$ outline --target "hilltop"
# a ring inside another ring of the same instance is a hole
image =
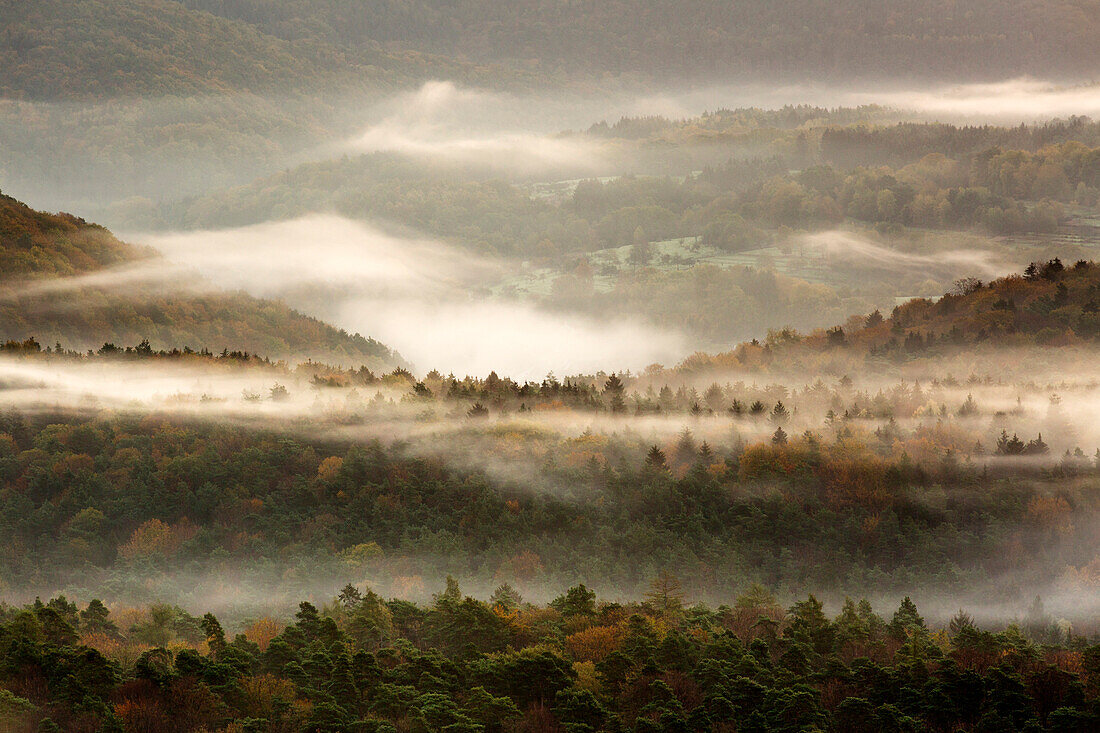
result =
[[[64,297],[24,286],[53,278],[103,272],[114,266],[137,263],[156,254],[119,241],[108,230],[68,214],[50,214],[34,210],[12,198],[0,195],[0,338],[22,340],[34,337],[48,344],[61,341],[66,347],[97,348],[105,342],[134,343],[147,339],[156,347],[185,345],[219,351],[229,347],[278,358],[309,357],[378,368],[405,363],[378,341],[346,332],[294,310],[280,301],[255,298],[243,293],[229,293],[207,290],[197,294],[152,292],[133,284],[109,289],[91,284],[68,291]]]
[[[1082,260],[1068,267],[1057,258],[1048,261],[1033,263],[1023,273],[1000,278],[986,284],[975,278],[959,280],[953,290],[937,300],[923,298],[912,300],[895,308],[887,319],[876,313],[853,323],[861,327],[847,335],[841,326],[828,331],[823,337],[825,343],[847,343],[879,353],[903,350],[913,354],[939,345],[988,344],[998,346],[1047,346],[1080,344],[1100,339],[1100,263]]]

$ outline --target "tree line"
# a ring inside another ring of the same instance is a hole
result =
[[[813,594],[785,608],[761,586],[752,586],[729,605],[688,604],[674,576],[660,574],[640,602],[603,601],[581,583],[545,605],[526,603],[510,585],[500,585],[487,603],[464,594],[451,578],[426,606],[381,596],[350,584],[321,608],[303,601],[292,620],[251,619],[233,636],[211,612],[200,619],[169,605],[119,611],[94,600],[82,608],[62,596],[21,607],[0,606],[0,720],[9,731],[115,731],[168,733],[205,730],[294,732],[399,731],[486,733],[501,731],[820,731],[1017,730],[1084,733],[1099,725],[1100,647],[1049,617],[1038,598],[1021,621],[998,629],[984,629],[962,610],[943,626],[928,623],[908,596],[891,615],[881,617],[867,601],[846,599],[838,615],[830,616]]]

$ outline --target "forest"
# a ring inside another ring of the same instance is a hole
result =
[[[84,352],[12,340],[0,347],[12,407],[2,422],[7,533],[3,580],[10,588],[109,587],[122,598],[140,597],[155,582],[168,593],[178,573],[195,574],[196,595],[230,568],[285,594],[308,591],[298,583],[337,582],[345,572],[409,593],[451,575],[480,584],[502,577],[529,595],[550,584],[601,581],[636,596],[655,573],[673,566],[685,588],[702,600],[721,599],[718,587],[759,582],[792,594],[809,587],[821,596],[902,592],[913,587],[957,597],[977,587],[987,600],[994,591],[981,579],[1009,574],[1005,552],[1025,553],[997,593],[1043,584],[1056,593],[1082,592],[1094,584],[1095,487],[1100,466],[1100,436],[1087,418],[1095,399],[1094,335],[1046,325],[1095,295],[1100,267],[1049,262],[988,285],[967,281],[935,303],[914,301],[884,318],[875,312],[858,325],[813,334],[779,333],[719,355],[696,354],[673,368],[526,381],[496,375],[460,378],[431,371],[419,379],[404,367],[385,373],[308,361],[294,367],[240,351],[154,350],[149,343]],[[955,373],[984,348],[990,360],[1004,359],[1011,344],[1024,367]],[[985,320],[989,301],[1004,302],[1010,289],[1019,303],[1002,329]],[[278,567],[314,568],[306,578]],[[112,398],[112,383],[130,387]]]
[[[136,95],[176,95],[215,94],[248,90],[255,92],[305,91],[316,85],[349,85],[365,82],[383,86],[461,70],[463,65],[409,51],[388,54],[378,43],[361,43],[354,52],[317,41],[278,38],[247,24],[192,11],[174,0],[81,0],[74,2],[46,1],[30,3],[8,1],[1,5],[0,60],[7,72],[0,82],[0,96],[13,99],[85,100]]]
[[[740,113],[721,112],[676,124],[661,120],[639,139],[622,120],[605,133],[590,130],[583,136],[617,143],[622,158],[655,155],[650,149],[661,149],[665,168],[678,155],[690,158],[694,146],[701,145],[710,164],[687,176],[654,175],[653,169],[603,180],[581,179],[558,206],[531,198],[493,172],[470,166],[442,166],[383,152],[307,165],[212,196],[189,200],[148,214],[171,226],[241,225],[264,219],[275,209],[283,219],[328,205],[355,218],[386,217],[494,254],[543,258],[632,245],[639,226],[649,241],[702,235],[722,249],[755,248],[776,226],[814,230],[851,220],[881,225],[963,229],[978,226],[999,234],[1055,230],[1066,215],[1056,204],[1095,205],[1100,187],[1100,132],[1087,120],[1015,130],[903,123],[866,125],[873,110],[808,110],[796,128],[784,130],[782,121],[766,118],[745,124]],[[752,137],[762,132],[772,139],[750,156]],[[859,149],[862,161],[855,165],[847,148]]]
[[[349,584],[320,607],[304,600],[285,624],[265,616],[228,630],[213,613],[199,618],[167,605],[111,610],[94,598],[83,608],[61,596],[0,613],[0,680],[4,685],[0,718],[12,732],[41,730],[498,731],[543,730],[592,731],[800,731],[1037,730],[1083,733],[1096,727],[1095,691],[1099,648],[1053,623],[1037,600],[1022,625],[990,633],[961,611],[943,626],[929,624],[907,596],[893,613],[879,613],[865,600],[848,600],[833,619],[812,594],[785,609],[760,585],[715,608],[688,601],[674,577],[660,576],[640,602],[624,604],[603,599],[583,584],[572,586],[545,605],[528,603],[506,582],[486,601],[465,595],[453,578],[426,605],[382,598],[372,590]]]
[[[1,718],[10,730],[303,730],[1003,730],[1086,731],[1095,728],[1095,587],[1100,437],[1084,418],[1095,395],[1090,332],[1051,342],[1060,306],[1081,313],[1095,295],[1100,266],[1051,260],[992,282],[961,281],[938,301],[917,301],[806,336],[788,330],[713,356],[697,354],[672,367],[531,381],[344,367],[311,360],[294,366],[243,351],[114,345],[84,351],[12,339],[0,346],[0,382],[11,405],[0,418],[0,494],[6,543],[0,561],[0,664]],[[959,373],[982,348],[1003,361],[1008,347],[1032,351],[1013,368]],[[145,374],[170,375],[185,368],[175,386],[142,393]],[[988,302],[1011,302],[1010,323],[988,328]],[[104,374],[74,392],[54,390],[49,379]],[[104,385],[116,380],[130,386],[115,402]]]

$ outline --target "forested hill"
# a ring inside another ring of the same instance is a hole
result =
[[[0,340],[36,338],[47,345],[59,342],[70,348],[97,348],[106,342],[135,343],[148,339],[156,349],[181,345],[218,351],[228,348],[280,358],[306,357],[374,368],[401,366],[405,363],[381,343],[337,328],[296,311],[279,301],[258,299],[245,294],[213,291],[169,293],[146,291],[136,284],[108,289],[92,286],[69,290],[60,295],[28,288],[43,279],[85,274],[156,255],[121,242],[105,229],[68,214],[46,214],[0,194]]]
[[[730,351],[714,354],[694,353],[677,368],[692,373],[733,368],[765,369],[833,365],[829,368],[862,369],[868,357],[900,361],[924,357],[972,353],[979,347],[995,348],[1080,346],[1100,343],[1100,262],[1079,261],[1069,266],[1056,259],[1031,264],[1023,273],[1006,276],[986,283],[972,277],[957,281],[952,291],[937,299],[917,298],[895,307],[887,317],[877,310],[868,315],[853,315],[845,324],[803,335],[790,328],[770,330],[766,339],[742,343]]]
[[[33,210],[15,199],[0,193],[0,278],[19,276],[59,276],[79,274],[98,268],[117,264],[141,256],[140,251],[116,239],[105,229],[68,214],[51,214]]]
[[[329,84],[398,83],[436,77],[491,83],[522,80],[543,85],[612,77],[643,82],[759,80],[842,81],[857,79],[948,81],[998,80],[1019,75],[1089,80],[1100,65],[1100,0],[980,0],[954,6],[928,0],[886,3],[863,0],[832,2],[749,0],[733,3],[716,0],[629,0],[562,2],[558,0],[449,0],[179,0],[0,0],[0,96],[33,99],[260,91],[316,90]]]
[[[876,354],[896,352],[915,354],[939,347],[974,344],[997,346],[1057,346],[1096,342],[1100,337],[1100,263],[1083,260],[1068,266],[1057,259],[1033,263],[1021,274],[999,278],[987,284],[975,278],[959,280],[951,292],[936,300],[921,298],[911,300],[897,307],[885,318],[877,311],[866,317],[854,317],[846,324],[806,338],[808,344],[827,347],[846,346]]]
[[[902,348],[913,351],[939,343],[973,343],[988,342],[994,345],[1064,345],[1093,341],[1100,338],[1100,263],[1084,261],[1066,267],[1059,259],[1031,264],[1023,274],[1004,277],[987,284],[972,278],[959,281],[953,291],[934,302],[928,299],[916,299],[896,308],[888,319],[881,321],[873,313],[855,338],[880,348]]]
[[[167,0],[0,0],[0,97],[28,99],[92,99],[116,96],[137,96],[211,94],[240,91],[288,93],[298,90],[313,90],[326,83],[387,84],[405,83],[440,74],[462,76],[461,65],[411,52],[391,54],[368,41],[352,49],[340,49],[319,40],[288,40],[270,35],[250,24],[223,18]]]
[[[910,2],[777,0],[574,0],[516,0],[504,3],[492,0],[180,0],[184,5],[250,23],[277,37],[328,42],[349,49],[368,41],[479,61],[504,61],[542,74],[635,75],[647,78],[725,80],[735,76],[797,79],[920,78],[931,81],[1004,78],[1019,75],[1092,77],[1100,64],[1100,4],[1095,0],[975,0],[961,4],[924,0]]]

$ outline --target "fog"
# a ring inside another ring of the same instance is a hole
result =
[[[981,121],[1006,124],[1028,123],[1075,115],[1100,116],[1100,86],[1096,83],[1065,83],[1052,79],[1020,77],[985,83],[919,84],[905,83],[861,82],[839,85],[809,81],[801,84],[760,82],[717,85],[685,85],[645,91],[613,87],[590,93],[511,93],[467,86],[447,80],[428,81],[417,89],[400,92],[378,102],[367,114],[375,120],[361,137],[385,142],[387,137],[415,139],[422,136],[439,140],[473,130],[551,134],[567,129],[584,129],[597,120],[615,121],[620,118],[658,115],[673,120],[689,118],[722,109],[760,108],[773,110],[784,106],[809,105],[830,109],[871,105],[895,108],[899,119],[918,117],[946,122]]]
[[[554,370],[570,373],[639,370],[652,363],[673,361],[687,351],[686,337],[612,314],[605,318],[543,310],[530,303],[490,294],[484,286],[514,266],[473,255],[437,241],[392,231],[331,215],[317,215],[227,230],[127,236],[133,241],[151,246],[164,256],[72,277],[11,283],[0,291],[0,299],[53,295],[74,295],[88,288],[106,289],[138,299],[157,293],[200,292],[212,289],[243,290],[260,297],[276,297],[352,332],[367,334],[394,349],[425,371],[435,368],[460,374],[485,375],[494,370],[521,379],[537,379]],[[50,307],[64,306],[64,298]]]
[[[484,91],[459,87],[450,82],[432,81],[413,92],[408,92],[380,105],[383,117],[349,142],[350,149],[371,152],[394,152],[443,162],[481,165],[499,171],[526,174],[553,170],[560,176],[591,174],[603,163],[600,150],[590,142],[576,137],[543,134],[522,125],[531,125],[532,120],[515,120],[526,101]],[[541,107],[536,103],[530,107],[537,110]]]
[[[927,253],[907,252],[872,241],[866,235],[842,230],[833,230],[802,235],[796,239],[802,249],[827,253],[831,266],[838,268],[876,269],[935,278],[955,278],[973,276],[984,278],[995,278],[1017,271],[1018,265],[1008,261],[1000,254],[986,250],[970,249],[941,249]]]
[[[1100,88],[1095,84],[1067,84],[1025,77],[991,83],[903,88],[898,86],[752,85],[691,87],[646,94],[613,91],[600,95],[519,95],[467,87],[440,80],[428,82],[416,90],[399,93],[378,103],[368,114],[375,120],[347,143],[352,150],[396,152],[440,161],[476,164],[503,172],[524,175],[553,172],[562,177],[609,172],[614,153],[583,137],[561,133],[569,129],[583,130],[595,121],[658,115],[673,120],[689,119],[714,110],[754,107],[773,109],[785,106],[814,105],[827,109],[873,105],[895,109],[895,118],[961,123],[972,122],[1011,124],[1039,122],[1061,117],[1100,115]]]
[[[1067,85],[1051,81],[1025,77],[992,83],[955,85],[923,90],[887,90],[880,92],[858,92],[850,98],[916,111],[928,116],[943,120],[977,120],[1006,123],[1033,122],[1060,117],[1100,115],[1100,84],[1092,83]]]
[[[777,424],[768,417],[734,417],[722,410],[714,414],[623,415],[558,407],[519,414],[496,408],[484,421],[467,417],[470,399],[413,399],[407,382],[343,388],[313,386],[306,373],[284,365],[258,366],[216,361],[42,355],[0,358],[0,401],[25,413],[111,420],[113,415],[159,415],[279,432],[313,443],[344,445],[380,440],[384,446],[443,463],[450,470],[481,472],[503,490],[553,495],[567,501],[585,500],[594,489],[582,481],[564,481],[552,466],[596,436],[624,449],[639,466],[648,446],[658,445],[672,458],[686,429],[697,444],[705,440],[719,457],[734,455],[748,445],[769,442]],[[851,384],[792,366],[783,376],[745,369],[702,375],[673,370],[626,377],[629,398],[667,384],[703,390],[716,381],[745,402],[759,398],[769,406],[781,398],[792,414],[781,426],[793,437],[809,429],[828,445],[877,445],[876,428],[899,430],[901,443],[886,453],[919,450],[918,429],[959,431],[959,445],[985,444],[986,454],[965,457],[962,462],[975,472],[983,465],[1023,486],[1034,481],[1040,494],[1059,489],[1042,481],[1042,473],[1059,464],[1062,451],[1077,445],[1090,455],[1100,443],[1100,373],[1094,348],[1055,354],[1041,350],[984,350],[955,360],[923,361],[856,373]],[[150,598],[179,602],[195,612],[212,610],[232,618],[261,612],[278,616],[303,597],[324,603],[345,582],[368,585],[384,595],[427,601],[450,571],[468,592],[485,599],[500,580],[494,574],[496,559],[485,558],[483,568],[458,568],[445,556],[412,555],[395,548],[368,568],[348,563],[339,552],[308,565],[274,562],[244,572],[229,561],[200,569],[166,566],[141,579],[140,590],[114,579],[115,602],[139,603]],[[1042,567],[1022,562],[1019,573],[994,577],[965,593],[944,594],[940,589],[913,587],[910,592],[928,619],[945,621],[961,605],[983,622],[999,623],[1019,617],[1036,593],[1041,593],[1051,614],[1086,623],[1095,610],[1070,571],[1037,579]],[[636,600],[649,578],[638,568],[614,578],[555,571],[525,583],[521,590],[530,601],[547,601],[575,582],[584,582],[609,600]],[[1040,431],[1052,450],[1045,456],[1009,458],[992,455],[993,443],[1002,428],[1027,440]],[[975,491],[970,484],[912,489],[905,498],[938,513]],[[782,586],[778,589],[787,603],[814,591],[836,611],[844,595],[868,592],[863,579],[854,576],[839,587]],[[3,596],[17,601],[62,590],[78,599],[101,595],[87,578],[62,588],[25,588]],[[690,600],[726,604],[743,588],[726,585],[690,589]],[[879,394],[905,409],[893,418],[856,415],[855,408],[871,406]],[[1083,506],[1073,518],[1082,533],[1096,520],[1092,507]],[[941,454],[912,452],[912,459],[932,469],[944,460]],[[873,601],[887,612],[898,604],[895,595],[870,593]],[[825,411],[853,409],[853,418],[829,423]],[[959,417],[959,408],[971,395],[978,406],[975,416]],[[275,400],[269,393],[276,384],[287,387],[285,396]],[[975,370],[963,384],[951,378],[967,376],[967,362]],[[762,491],[750,482],[737,491]]]
[[[779,424],[793,437],[807,430],[834,439],[842,423],[830,423],[825,413],[851,412],[843,421],[861,441],[872,440],[875,429],[890,424],[905,432],[942,423],[959,427],[962,452],[968,453],[977,440],[987,450],[968,459],[996,464],[1004,459],[991,453],[1001,429],[1028,439],[1041,432],[1052,451],[1032,460],[1037,466],[1057,462],[1065,450],[1081,447],[1089,457],[1100,445],[1100,369],[1096,369],[1097,350],[1086,347],[1053,359],[1041,349],[983,350],[974,356],[976,370],[959,382],[960,364],[925,362],[857,373],[849,385],[817,373],[795,372],[727,371],[697,375],[677,370],[653,369],[642,375],[624,375],[629,402],[667,386],[704,392],[714,384],[724,389],[723,401],[762,401],[769,412],[777,400],[786,404],[791,416],[778,423],[767,413],[734,415],[726,411],[612,414],[605,409],[582,409],[560,405],[518,413],[515,406],[494,407],[487,421],[469,419],[466,411],[476,398],[446,397],[442,389],[426,400],[412,395],[411,381],[393,380],[341,387],[315,385],[309,365],[241,363],[228,359],[46,354],[0,357],[0,395],[6,405],[30,412],[101,412],[176,414],[213,421],[230,420],[315,436],[327,434],[342,441],[361,442],[374,439],[404,443],[415,451],[532,486],[539,466],[508,459],[498,463],[491,445],[503,436],[513,435],[535,444],[580,436],[586,432],[617,437],[640,447],[655,444],[669,446],[686,429],[718,450],[769,440]],[[556,369],[559,378],[602,387],[604,376],[570,376],[571,371]],[[962,416],[960,408],[972,399],[975,413]],[[271,390],[279,384],[287,389],[276,398]],[[481,446],[462,445],[457,436]],[[499,377],[518,377],[503,370]]]
[[[676,119],[695,116],[709,110],[755,106],[765,108],[804,104],[827,108],[878,105],[896,109],[899,115],[917,115],[923,119],[947,122],[979,122],[1010,124],[1028,123],[1075,115],[1100,116],[1100,87],[1095,81],[1087,83],[1065,83],[1055,80],[1030,77],[1019,77],[984,83],[923,84],[855,83],[841,86],[809,82],[798,84],[712,86],[642,95],[622,103],[615,112],[625,115],[657,114]]]
[[[144,413],[158,411],[208,417],[212,419],[232,418],[277,419],[289,421],[304,415],[318,413],[319,404],[300,379],[275,369],[235,368],[231,365],[203,365],[168,363],[154,365],[110,359],[86,361],[65,358],[34,360],[3,358],[0,362],[0,390],[7,405],[26,411],[89,411],[108,410]],[[275,384],[291,387],[290,399],[277,402],[265,399]],[[246,395],[256,395],[261,399],[245,399]]]

